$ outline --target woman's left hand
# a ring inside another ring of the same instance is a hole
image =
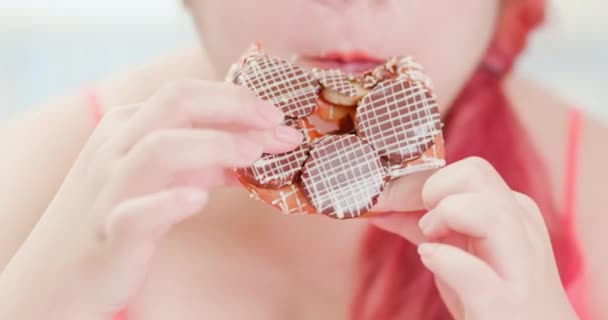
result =
[[[491,165],[481,158],[469,158],[446,167],[430,177],[424,185],[422,192],[422,200],[428,211],[418,223],[423,239],[418,249],[422,262],[434,275],[442,297],[455,318],[461,320],[511,319],[528,320],[553,319],[577,319],[561,283],[547,230],[539,208],[529,197],[511,190]],[[376,226],[411,240],[421,236],[412,235],[412,215],[401,213],[372,220]],[[383,207],[391,207],[386,202]]]

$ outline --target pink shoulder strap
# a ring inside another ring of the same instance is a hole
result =
[[[570,111],[567,135],[565,172],[564,187],[564,207],[565,221],[570,238],[571,238],[580,252],[581,246],[578,235],[577,228],[577,215],[579,184],[580,158],[583,124],[583,114],[579,108],[574,108]],[[583,320],[589,319],[589,312],[587,304],[587,286],[588,280],[584,269],[585,261],[581,252],[580,270],[579,275],[567,286],[567,294],[580,319]]]
[[[576,214],[578,202],[578,197],[579,183],[578,179],[579,175],[579,168],[580,148],[582,136],[582,113],[579,109],[575,108],[570,112],[567,136],[566,155],[564,187],[564,208],[567,222],[570,228],[575,228],[576,222]],[[570,231],[575,231],[571,229]]]

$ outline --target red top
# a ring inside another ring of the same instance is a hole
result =
[[[564,189],[564,213],[566,216],[567,232],[571,233],[571,239],[575,239],[577,248],[581,248],[577,235],[576,218],[579,185],[578,181],[579,171],[579,159],[582,129],[582,112],[577,108],[573,108],[570,113],[567,136],[566,155],[566,166]],[[581,320],[589,319],[586,303],[587,281],[585,272],[581,271],[576,279],[566,285],[566,290],[570,301],[574,308],[577,312]],[[87,92],[87,97],[93,118],[96,124],[100,121],[103,116],[103,110],[97,94],[91,90]],[[127,320],[123,312],[116,316],[114,320]],[[584,266],[584,261],[581,261],[579,265]]]

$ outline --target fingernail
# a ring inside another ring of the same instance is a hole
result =
[[[417,250],[419,255],[424,258],[427,258],[433,254],[437,247],[437,245],[432,243],[423,243],[418,246],[418,250]]]
[[[280,126],[275,129],[274,133],[274,137],[278,140],[287,144],[291,144],[296,145],[303,141],[303,135],[299,130],[286,126]]]
[[[430,227],[430,220],[428,214],[427,214],[420,219],[418,224],[419,226],[419,227],[423,233],[427,233]]]
[[[179,192],[179,196],[181,204],[186,208],[193,209],[198,209],[203,206],[207,199],[207,193],[201,190],[197,189],[186,189]]]
[[[425,256],[420,256],[420,259],[422,263],[427,269],[431,270],[431,266],[432,267],[430,259],[429,259]]]
[[[248,138],[241,138],[237,145],[237,150],[246,162],[256,160],[262,155],[263,151],[263,146],[255,141]]]
[[[273,105],[269,103],[265,103],[257,109],[257,113],[261,124],[268,126],[274,126],[280,124],[285,118],[285,117],[282,111]]]

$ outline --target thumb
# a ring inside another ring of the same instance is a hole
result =
[[[369,218],[370,223],[376,227],[394,234],[398,235],[411,242],[417,244],[424,242],[425,238],[419,226],[418,221],[426,212],[421,211],[419,212],[404,213],[402,212],[396,212],[376,217]]]
[[[422,243],[418,248],[421,259],[426,268],[430,270],[437,278],[453,290],[463,303],[465,310],[469,311],[477,306],[487,305],[488,299],[498,292],[503,285],[503,281],[493,269],[487,264],[473,255],[459,248],[450,245],[435,243]]]

